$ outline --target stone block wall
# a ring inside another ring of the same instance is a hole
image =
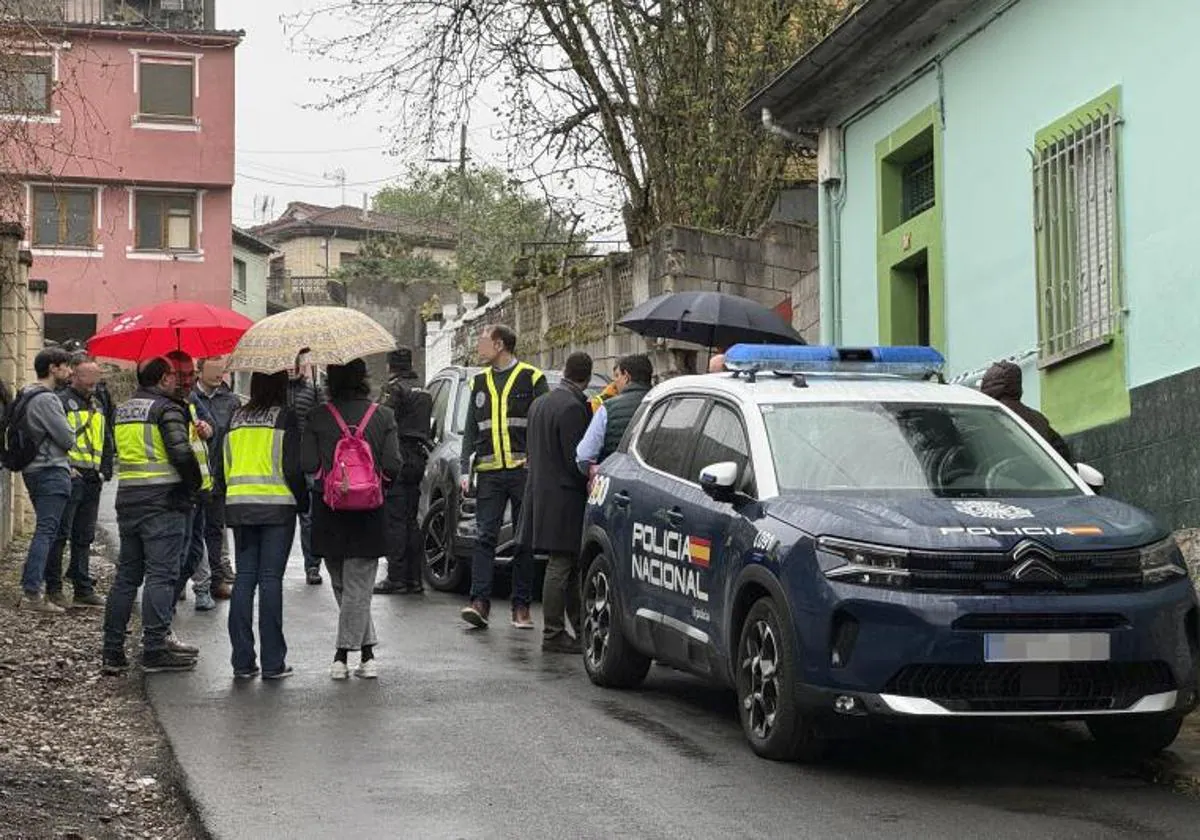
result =
[[[630,309],[662,293],[707,289],[750,298],[770,308],[780,307],[807,340],[815,341],[819,332],[816,228],[802,224],[775,222],[766,225],[757,238],[742,237],[677,226],[663,228],[647,246],[631,253],[609,255],[592,268],[569,279],[543,278],[536,284],[431,330],[426,341],[431,353],[443,357],[448,342],[454,363],[471,364],[477,328],[487,323],[509,323],[520,335],[519,356],[548,369],[559,369],[571,352],[582,351],[592,355],[598,370],[607,374],[618,357],[639,351],[650,355],[658,373],[699,371],[707,367],[707,350],[675,342],[645,340],[615,324]]]

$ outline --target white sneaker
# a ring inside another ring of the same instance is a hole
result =
[[[349,669],[346,662],[336,661],[331,664],[330,671],[330,675],[333,680],[346,680],[349,676]]]
[[[377,679],[378,673],[376,663],[374,659],[360,663],[355,670],[355,676],[364,679]]]

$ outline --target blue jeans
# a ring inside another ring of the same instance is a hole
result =
[[[489,604],[494,574],[495,552],[506,506],[511,503],[513,527],[519,522],[526,478],[526,470],[508,470],[478,472],[476,500],[476,541],[472,565],[471,600],[479,599]],[[528,550],[518,546],[515,550],[512,573],[513,580],[512,603],[514,607],[530,605],[532,592],[533,558]]]
[[[193,576],[204,558],[207,547],[205,537],[205,507],[201,504],[196,504],[188,515],[188,524],[184,549],[181,555],[179,575],[175,589],[176,602],[186,588],[187,583]]]
[[[163,511],[135,512],[117,509],[120,548],[115,579],[106,605],[103,646],[106,654],[123,653],[126,629],[131,615],[138,588],[144,583],[141,601],[141,613],[144,653],[165,649],[174,612],[176,585],[180,569],[180,558],[184,550],[189,516],[183,511]]]
[[[22,587],[26,595],[35,597],[40,594],[45,580],[45,572],[48,558],[59,531],[61,521],[71,498],[72,484],[69,470],[64,467],[48,467],[36,471],[23,473],[23,479],[36,514],[36,525],[22,573]]]
[[[68,542],[70,547],[70,557],[65,579],[71,582],[76,598],[94,594],[94,584],[90,575],[90,553],[95,537],[100,500],[103,484],[98,473],[86,472],[82,475],[72,478],[72,494],[61,520],[57,536],[49,554],[45,571],[46,593],[61,593],[63,588],[62,561]]]
[[[257,587],[259,595],[258,628],[262,654],[262,670],[264,674],[279,673],[286,667],[287,647],[283,632],[282,582],[295,532],[295,518],[285,525],[234,526],[236,572],[229,613],[228,626],[232,650],[231,663],[235,672],[247,672],[255,669],[255,638],[253,628],[254,596]]]

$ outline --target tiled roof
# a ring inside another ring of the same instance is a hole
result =
[[[456,239],[457,231],[454,225],[443,222],[419,220],[396,214],[382,213],[346,205],[331,208],[302,202],[291,202],[278,220],[250,229],[251,234],[269,241],[280,241],[305,235],[316,229],[336,229],[348,232],[392,233],[417,241],[435,241],[451,243]]]

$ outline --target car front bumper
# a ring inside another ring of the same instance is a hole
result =
[[[1184,713],[1197,706],[1197,676],[1200,665],[1200,614],[1190,581],[1183,581],[1142,591],[1085,595],[956,596],[926,594],[829,583],[833,621],[799,618],[796,627],[803,644],[800,701],[810,712],[827,711],[841,717],[866,716],[921,719],[953,717],[1083,719],[1091,716]],[[985,637],[999,633],[1107,636],[1107,653],[1081,662],[1067,658],[988,662]]]

